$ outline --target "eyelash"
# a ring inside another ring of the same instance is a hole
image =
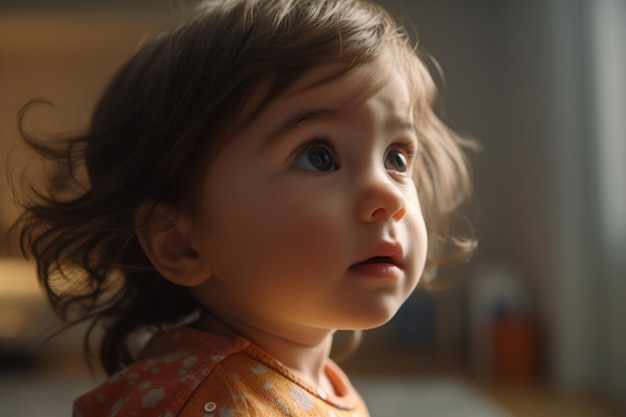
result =
[[[387,152],[394,150],[401,150],[405,155],[407,159],[408,164],[411,165],[412,161],[416,158],[417,154],[417,150],[415,144],[411,141],[404,142],[399,142],[395,143],[388,148]]]
[[[297,149],[295,153],[297,155],[305,151],[309,150],[313,148],[320,147],[325,148],[335,156],[336,156],[335,150],[330,138],[325,136],[317,136],[312,138]]]
[[[338,170],[340,166],[335,149],[330,139],[326,137],[315,137],[300,146],[294,151],[290,159],[290,164],[292,168],[311,173],[322,174]],[[314,150],[317,151],[317,155],[312,153]]]

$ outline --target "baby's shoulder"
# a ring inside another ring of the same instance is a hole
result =
[[[98,387],[77,399],[74,405],[74,416],[142,416],[149,415],[176,416],[201,383],[206,380],[225,359],[245,350],[249,342],[244,339],[229,339],[187,328],[165,332],[154,337],[138,361],[112,376]]]

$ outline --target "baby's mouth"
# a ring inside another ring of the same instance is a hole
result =
[[[352,265],[350,268],[353,269],[366,265],[382,265],[380,266],[386,265],[390,267],[394,267],[394,266],[398,268],[403,269],[403,267],[400,262],[398,262],[389,256],[374,256]]]
[[[373,256],[350,266],[349,271],[356,276],[364,278],[389,280],[388,279],[396,280],[401,278],[402,270],[405,268],[391,256]]]
[[[400,244],[391,242],[381,242],[378,246],[371,251],[367,256],[350,266],[350,270],[366,270],[371,271],[381,268],[385,270],[392,269],[404,270],[403,259],[403,252]]]
[[[356,264],[356,265],[367,264],[391,264],[396,265],[396,264],[391,257],[385,256],[375,256]]]

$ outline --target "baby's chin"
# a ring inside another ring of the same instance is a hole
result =
[[[396,314],[400,307],[394,308],[380,306],[380,307],[372,309],[356,317],[346,318],[343,323],[339,323],[337,330],[368,330],[377,328],[382,326],[389,322]]]

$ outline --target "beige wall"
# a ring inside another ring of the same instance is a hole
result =
[[[0,341],[5,349],[16,347],[20,350],[37,350],[37,356],[54,355],[55,361],[67,357],[73,361],[81,356],[82,327],[65,333],[43,348],[40,344],[59,324],[42,296],[35,277],[34,265],[19,258],[19,249],[14,232],[9,238],[7,231],[18,215],[5,173],[6,167],[17,181],[26,168],[34,175],[43,177],[40,165],[21,143],[17,130],[16,117],[21,106],[35,98],[44,98],[53,103],[55,107],[41,106],[31,111],[26,121],[26,127],[33,133],[58,133],[82,129],[88,122],[90,113],[104,86],[115,70],[136,48],[143,36],[163,24],[162,19],[107,15],[91,15],[9,14],[0,14],[0,289]]]
[[[112,15],[91,15],[5,14],[0,16],[0,168],[0,256],[10,254],[17,255],[18,251],[14,241],[10,244],[6,229],[18,217],[4,172],[6,165],[18,178],[26,163],[34,167],[33,161],[20,145],[15,119],[20,107],[33,98],[45,98],[53,103],[54,107],[41,106],[32,111],[27,119],[26,128],[35,133],[56,133],[79,129],[86,125],[91,110],[103,87],[114,71],[135,49],[143,37],[162,23],[156,18],[123,17]]]

